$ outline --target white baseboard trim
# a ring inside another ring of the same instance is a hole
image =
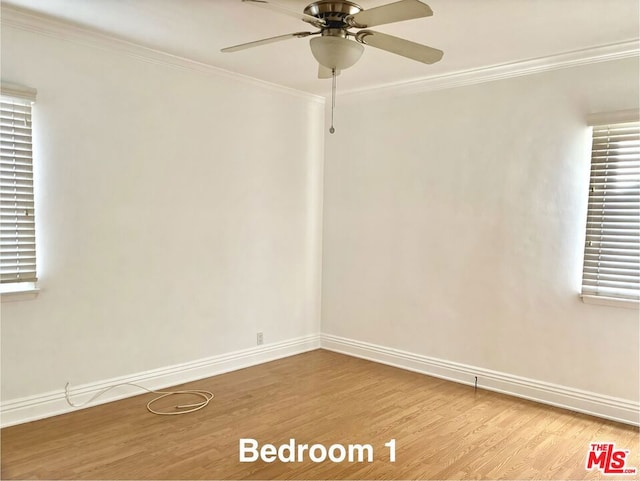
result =
[[[640,403],[526,378],[473,366],[430,357],[328,334],[321,334],[302,337],[139,373],[76,386],[71,386],[74,402],[82,403],[101,390],[112,385],[125,382],[137,383],[156,390],[221,374],[320,348],[472,386],[477,375],[478,387],[489,390],[636,426],[640,425]],[[7,401],[0,404],[0,427],[7,427],[70,412],[77,409],[68,405],[65,399],[64,386],[60,389],[41,394]],[[142,394],[133,387],[121,387],[108,392],[88,407]]]
[[[150,389],[158,390],[184,383],[194,381],[316,349],[320,347],[320,336],[316,334],[237,351],[194,361],[134,374],[71,387],[71,391],[74,403],[82,403],[101,390],[115,384],[127,382],[140,384]],[[0,427],[7,427],[70,412],[78,409],[68,405],[65,398],[64,385],[61,389],[45,393],[2,402],[0,409]],[[122,386],[107,392],[88,407],[142,394],[141,390],[128,386]]]
[[[321,348],[344,354],[464,384],[473,386],[477,375],[479,388],[506,394],[574,411],[636,426],[640,425],[640,403],[522,377],[463,364],[430,357],[328,334],[321,334]]]

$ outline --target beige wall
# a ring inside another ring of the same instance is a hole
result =
[[[2,77],[38,88],[37,125],[35,142],[41,295],[35,300],[2,304],[2,399],[12,399],[62,388],[66,380],[79,385],[255,346],[255,331],[262,330],[268,343],[323,332],[429,356],[638,401],[638,311],[582,304],[578,297],[588,176],[589,135],[584,123],[587,113],[630,108],[638,105],[638,60],[622,60],[472,86],[392,98],[372,95],[354,103],[339,98],[335,134],[324,139],[323,104],[232,77],[181,70],[2,26]],[[322,327],[319,322],[321,237],[323,227]],[[325,216],[322,222],[323,160]]]
[[[353,103],[344,98],[337,113],[340,129],[327,139],[325,167],[322,326],[325,333],[631,400],[638,400],[638,310],[582,304],[579,295],[589,169],[589,133],[584,120],[588,113],[638,107],[638,61],[634,58],[470,86],[389,98],[370,96]]]
[[[36,300],[2,303],[2,397],[6,400],[63,388],[66,380],[75,385],[187,362],[256,345],[256,331],[264,331],[265,344],[319,332],[319,285],[324,103],[231,76],[201,73],[147,62],[114,52],[2,26],[2,78],[39,89],[35,113],[35,156],[40,294]]]

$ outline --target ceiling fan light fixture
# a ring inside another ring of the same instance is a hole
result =
[[[343,70],[352,66],[359,60],[364,50],[363,45],[355,41],[350,40],[337,36],[323,35],[325,36],[315,37],[310,40],[311,51],[318,63],[325,67],[330,69]]]

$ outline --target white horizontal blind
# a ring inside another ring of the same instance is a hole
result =
[[[0,168],[0,283],[36,282],[36,259],[33,178],[31,100],[25,98],[1,96],[0,101],[0,139],[1,145]]]
[[[590,188],[588,206],[587,229],[582,287],[582,294],[636,300],[640,299],[640,122],[619,123],[593,126],[593,135]]]

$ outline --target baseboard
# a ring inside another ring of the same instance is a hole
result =
[[[101,390],[112,385],[125,382],[136,383],[155,390],[162,389],[263,363],[320,348],[320,336],[316,334],[233,352],[172,366],[71,387],[74,402],[82,403]],[[77,410],[66,403],[64,385],[59,390],[7,401],[2,403],[0,409],[0,426],[5,427],[66,413]],[[88,407],[142,394],[139,389],[123,386],[107,392]]]
[[[430,357],[328,334],[322,334],[303,337],[215,356],[186,363],[72,387],[74,402],[82,403],[101,390],[111,385],[126,382],[138,383],[150,389],[160,389],[213,376],[316,349],[321,348],[472,386],[477,375],[479,388],[485,389],[636,426],[640,425],[640,403],[512,375],[473,366]],[[0,427],[7,427],[77,410],[66,403],[63,386],[60,390],[3,402],[0,407]],[[122,387],[110,391],[96,401],[92,406],[137,395],[142,392],[131,387]]]
[[[474,385],[477,375],[479,388],[506,394],[574,411],[636,426],[640,425],[640,403],[522,377],[468,365],[430,357],[359,341],[321,333],[321,348],[432,376],[468,385]]]

